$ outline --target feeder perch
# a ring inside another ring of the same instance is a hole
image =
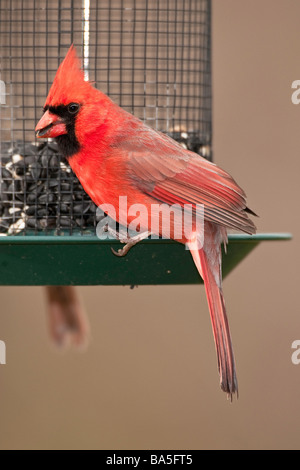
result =
[[[59,152],[55,142],[36,143],[34,130],[56,71],[72,42],[82,56],[85,76],[121,106],[156,129],[168,134],[187,148],[211,160],[212,155],[211,76],[211,0],[201,0],[187,3],[183,0],[160,1],[134,0],[45,0],[21,2],[17,0],[0,0],[0,36],[1,50],[0,85],[0,285],[92,285],[191,284],[201,282],[190,256],[182,246],[169,240],[146,240],[137,245],[125,258],[116,258],[111,252],[111,247],[119,248],[119,241],[100,241],[96,236],[96,208]],[[223,258],[224,276],[262,241],[290,239],[289,234],[260,234],[255,236],[229,235],[228,253]]]

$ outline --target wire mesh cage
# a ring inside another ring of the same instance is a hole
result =
[[[0,33],[1,55],[0,78],[0,234],[5,235],[22,234],[43,231],[59,234],[94,231],[96,208],[59,152],[55,142],[37,143],[35,139],[34,128],[41,115],[43,105],[58,66],[73,42],[81,56],[86,78],[95,82],[95,86],[108,95],[118,104],[156,129],[166,133],[186,147],[206,157],[211,158],[212,125],[211,120],[211,0],[100,0],[0,0]]]

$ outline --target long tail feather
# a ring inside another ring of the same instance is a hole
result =
[[[238,394],[238,387],[233,349],[228,320],[225,307],[225,303],[221,285],[220,266],[211,263],[205,249],[194,249],[191,245],[191,253],[197,268],[204,281],[215,343],[219,370],[221,389],[228,394],[231,400],[234,393]],[[217,260],[214,257],[214,262]]]
[[[76,288],[72,286],[46,286],[47,306],[49,318],[49,325],[50,335],[53,341],[59,346],[63,346],[70,342],[78,346],[82,346],[86,344],[88,339],[89,329],[87,318]]]

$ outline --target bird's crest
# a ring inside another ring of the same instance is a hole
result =
[[[72,44],[58,69],[46,101],[45,106],[52,106],[65,105],[71,102],[81,102],[91,94],[91,90],[95,90],[94,89],[89,82],[84,80],[84,73],[81,68],[81,64],[76,52],[75,48]]]

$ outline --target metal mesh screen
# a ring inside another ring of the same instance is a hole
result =
[[[0,233],[8,234],[55,229],[56,233],[65,233],[92,228],[95,223],[95,207],[68,166],[59,154],[55,142],[35,143],[34,128],[42,113],[42,107],[58,66],[72,42],[83,59],[86,75],[95,85],[128,111],[145,121],[149,125],[170,135],[188,148],[210,158],[211,154],[211,91],[210,24],[211,0],[0,0],[0,33],[1,55],[0,78],[0,156],[1,160],[0,189]]]

